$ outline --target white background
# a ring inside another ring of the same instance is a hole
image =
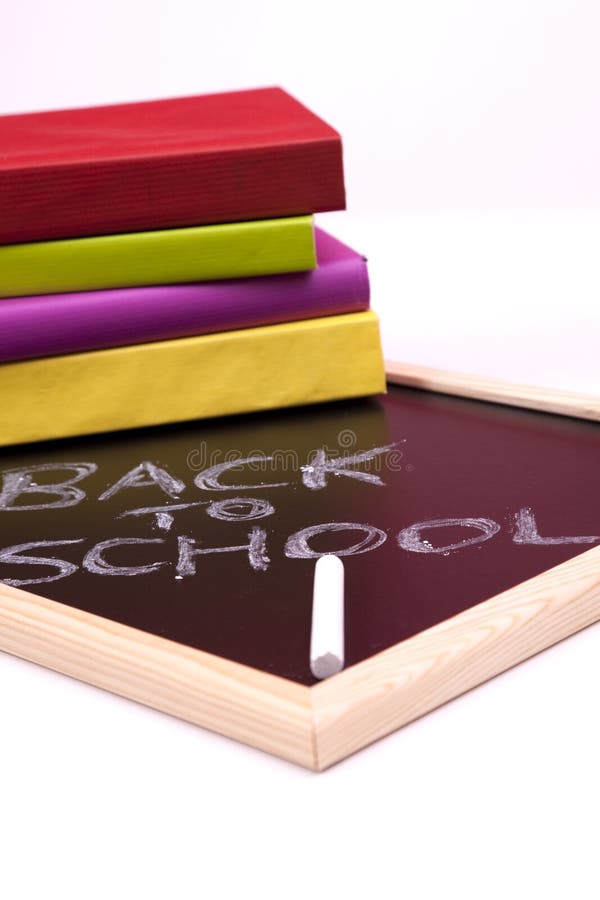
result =
[[[284,86],[340,130],[344,138],[349,211],[321,217],[321,223],[369,255],[374,306],[381,314],[388,357],[600,394],[600,126],[600,6],[592,0],[337,2],[165,2],[0,1],[0,112],[103,103],[272,84]],[[597,897],[599,715],[597,702],[599,629],[593,627],[318,776],[149,710],[7,656],[0,656],[0,847],[0,894],[4,900],[101,898],[342,897],[470,898]]]

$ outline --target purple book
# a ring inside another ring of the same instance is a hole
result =
[[[315,229],[318,268],[309,272],[212,282],[0,299],[0,362],[63,354],[124,345],[149,342],[366,310],[369,305],[369,286],[366,261],[362,256],[321,230]]]

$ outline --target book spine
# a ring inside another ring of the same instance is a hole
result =
[[[0,246],[0,297],[8,297],[142,285],[179,283],[308,270],[316,265],[312,217],[293,218],[115,235],[69,240]]]
[[[345,207],[341,139],[335,136],[318,140],[252,149],[204,152],[143,158],[40,166],[0,171],[0,209],[10,211],[10,215],[0,215],[0,244],[19,243],[109,234],[304,215]]]
[[[4,445],[95,433],[369,395],[385,391],[385,378],[377,317],[370,311],[351,314],[126,347],[4,364],[0,366],[0,445]]]
[[[70,353],[198,335],[362,311],[369,307],[369,286],[366,262],[357,253],[334,262],[326,264],[310,272],[217,282],[3,299],[0,303],[0,362]]]

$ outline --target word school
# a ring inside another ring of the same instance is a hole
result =
[[[165,538],[118,537],[100,541],[84,554],[81,565],[84,570],[102,576],[125,576],[147,575],[175,564],[175,578],[180,579],[196,575],[200,558],[215,553],[244,553],[252,571],[267,572],[270,564],[266,529],[252,525],[245,542],[209,548],[188,535],[178,535],[175,561],[158,558],[143,565],[124,565],[114,563],[114,550],[130,545],[166,545]],[[4,471],[0,496],[0,512],[13,513],[75,507],[87,497],[79,483],[97,470],[95,462],[45,464]],[[197,474],[193,481],[200,490],[236,493],[224,499],[177,502],[127,509],[117,516],[152,517],[160,530],[171,531],[176,511],[202,506],[207,516],[226,522],[244,524],[273,515],[276,507],[262,498],[236,496],[239,491],[286,487],[287,483],[227,485],[220,480],[226,472],[254,461],[254,456],[214,466]],[[501,529],[500,523],[485,517],[449,517],[416,522],[401,529],[394,537],[398,548],[411,553],[446,555],[479,545],[493,538]],[[59,540],[35,540],[0,549],[0,579],[17,587],[59,580],[75,573],[80,567],[74,563],[48,554],[50,549],[85,543],[85,537]],[[340,556],[352,556],[375,551],[388,540],[388,533],[371,524],[352,522],[325,522],[306,527],[288,536],[284,548],[285,557],[292,559],[315,559],[325,555],[312,546],[319,535],[341,532],[339,548],[325,551]],[[378,486],[385,485],[378,475],[349,468],[389,451],[394,444],[331,461],[317,454],[314,463],[302,469],[303,484],[310,490],[322,490],[332,475],[343,475]],[[146,461],[133,468],[99,495],[98,502],[106,501],[128,488],[157,487],[172,501],[180,500],[186,485],[157,465]],[[512,540],[518,545],[592,544],[600,540],[598,535],[558,536],[551,537],[540,535],[533,509],[524,507],[515,514]],[[53,573],[26,578],[2,578],[2,565],[53,568]],[[434,533],[443,529],[462,529],[468,533],[462,540],[444,544],[432,544]],[[34,478],[51,472],[70,477],[40,484]],[[155,555],[162,556],[157,546]]]

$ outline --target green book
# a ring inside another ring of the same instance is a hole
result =
[[[205,281],[309,270],[316,266],[316,260],[312,216],[296,217],[131,233],[0,246],[0,298],[136,286]]]

